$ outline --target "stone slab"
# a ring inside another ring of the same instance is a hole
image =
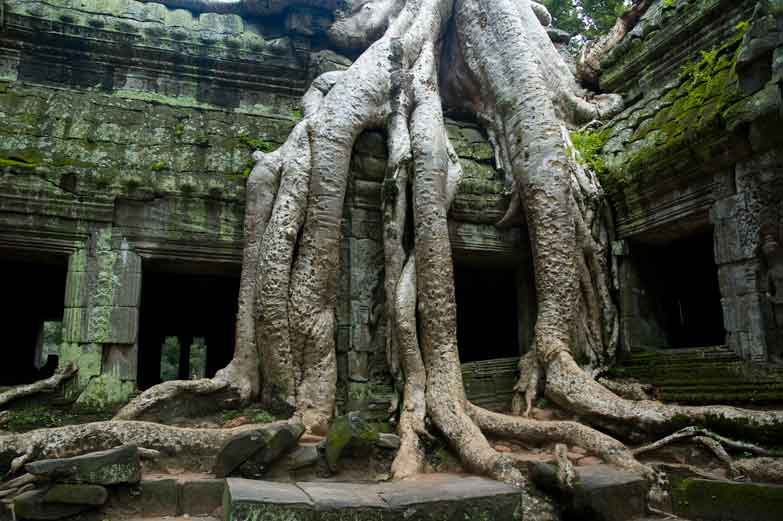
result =
[[[197,516],[211,514],[221,507],[225,488],[225,479],[205,479],[196,481],[188,481],[181,483],[180,500],[181,512],[186,515]]]
[[[758,483],[741,483],[726,481],[715,481],[700,479],[685,479],[672,487],[672,501],[675,513],[684,517],[709,521],[779,521],[783,510],[783,485],[777,485]]]
[[[46,503],[62,503],[82,505],[94,505],[99,506],[104,504],[108,497],[108,492],[106,488],[100,485],[78,484],[57,484],[46,491],[43,500]]]
[[[383,510],[388,509],[388,504],[380,497],[378,488],[374,486],[342,482],[301,482],[297,484],[313,501],[317,510],[355,510]]]
[[[522,495],[514,487],[485,478],[444,475],[409,481],[385,483],[363,483],[318,481],[314,482],[284,483],[231,478],[227,479],[224,507],[227,521],[248,521],[254,519],[285,519],[289,521],[322,521],[327,519],[337,521],[390,521],[403,518],[409,521],[463,521],[467,519],[491,519],[499,521],[509,521],[520,519]]]
[[[485,478],[473,476],[463,477],[450,477],[429,478],[425,480],[415,480],[394,482],[380,486],[380,495],[391,508],[398,509],[406,509],[412,506],[435,502],[455,502],[489,497],[518,496],[519,491],[511,485]]]
[[[576,469],[579,482],[574,495],[574,510],[585,515],[592,515],[596,519],[603,521],[623,521],[643,516],[646,512],[646,499],[648,488],[646,481],[639,475],[618,469],[608,465],[590,465]]]
[[[278,505],[314,507],[313,500],[296,484],[258,480],[250,480],[242,478],[227,478],[226,483],[226,489],[225,494],[232,503],[273,503]]]
[[[83,505],[60,503],[46,503],[44,500],[46,493],[44,489],[39,489],[26,492],[15,498],[13,504],[13,510],[17,519],[28,520],[55,520],[73,516],[91,508],[89,505]]]
[[[123,483],[135,483],[140,480],[141,472],[140,461],[137,447],[133,445],[127,445],[104,451],[93,452],[70,458],[42,460],[26,464],[25,469],[32,474],[70,483],[88,483],[102,485],[109,485]]]

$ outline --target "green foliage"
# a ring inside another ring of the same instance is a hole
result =
[[[543,0],[543,4],[547,7],[554,19],[554,26],[575,35],[580,34],[590,37],[595,37],[609,31],[615,24],[617,17],[621,16],[631,5],[631,0]]]
[[[601,154],[601,150],[609,138],[609,132],[606,130],[599,131],[593,130],[587,130],[583,131],[575,131],[571,133],[571,139],[575,149],[578,151],[582,164],[600,175],[606,172],[606,167],[604,159]]]
[[[177,380],[179,369],[180,347],[178,339],[175,337],[166,337],[161,350],[161,356],[160,377],[162,381]]]

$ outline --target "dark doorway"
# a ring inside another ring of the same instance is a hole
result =
[[[167,351],[165,358],[168,364],[177,364],[174,369],[164,366],[163,375],[175,374],[180,380],[203,375],[211,377],[232,359],[234,347],[235,321],[240,277],[232,273],[182,273],[171,267],[145,263],[143,273],[139,331],[138,385],[141,390],[161,382],[161,357],[165,349],[176,349],[174,361]],[[192,367],[197,359],[202,367]],[[205,344],[206,361],[201,353]]]
[[[664,244],[638,244],[633,246],[633,258],[636,263],[647,306],[665,336],[666,346],[675,348],[716,346],[725,344],[725,337],[717,266],[714,260],[712,227]]]
[[[517,281],[514,269],[506,266],[489,266],[475,267],[459,264],[455,266],[455,286],[457,310],[457,336],[461,363],[509,357],[519,356]]]
[[[29,253],[0,251],[0,316],[2,339],[3,362],[0,366],[0,386],[16,385],[29,383],[52,375],[58,364],[57,348],[61,338],[67,270],[67,255]]]

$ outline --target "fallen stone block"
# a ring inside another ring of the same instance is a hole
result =
[[[99,506],[106,503],[108,496],[108,492],[106,488],[100,485],[84,484],[57,484],[47,490],[42,500],[47,503],[65,503],[70,504]]]
[[[554,496],[556,501],[564,507],[566,519],[589,519],[595,521],[625,521],[643,516],[646,511],[647,483],[641,476],[607,465],[593,465],[576,468],[577,480],[572,490],[564,490],[557,477],[557,469],[555,465],[537,462],[531,467],[531,478],[541,489]]]
[[[16,518],[22,520],[55,520],[76,515],[92,508],[90,505],[83,505],[64,503],[53,503],[45,502],[46,491],[41,489],[25,492],[14,499],[13,506]]]
[[[133,445],[127,445],[104,451],[94,452],[70,458],[42,460],[26,464],[25,468],[28,472],[34,475],[65,483],[84,483],[102,485],[109,485],[125,483],[138,483],[141,477],[140,459],[137,447]]]
[[[312,444],[308,445],[301,445],[284,457],[282,464],[287,470],[295,470],[311,466],[318,463],[320,456],[317,446]]]
[[[304,431],[304,425],[296,423],[284,423],[240,433],[226,441],[221,448],[217,457],[213,470],[216,477],[221,478],[226,477],[239,468],[244,467],[241,473],[256,477],[264,473],[269,464],[294,447]]]

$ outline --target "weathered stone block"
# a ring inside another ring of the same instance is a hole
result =
[[[335,418],[330,426],[326,441],[326,460],[329,467],[332,471],[336,471],[338,462],[344,449],[349,447],[360,450],[364,450],[375,444],[379,438],[379,432],[358,413],[352,412],[346,415]]]
[[[320,455],[317,446],[310,444],[305,445],[301,445],[286,456],[282,461],[282,465],[289,470],[294,470],[304,468],[316,464],[320,458]]]
[[[225,486],[225,480],[221,479],[207,479],[196,481],[187,481],[181,484],[180,501],[181,513],[192,516],[211,514],[221,507]]]
[[[70,458],[42,460],[26,464],[25,469],[32,474],[67,483],[84,483],[106,485],[125,483],[135,483],[140,480],[141,472],[139,455],[137,447],[133,445],[126,445],[112,449],[90,453]]]
[[[44,503],[62,503],[82,505],[92,505],[99,506],[107,502],[108,494],[107,489],[101,485],[79,484],[57,484],[47,490],[43,498]]]
[[[574,497],[574,510],[578,512],[593,513],[595,519],[599,519],[603,521],[623,521],[637,517],[642,517],[646,512],[646,498],[648,490],[648,486],[644,478],[635,474],[617,469],[607,465],[582,466],[577,470],[578,482]]]
[[[757,483],[741,483],[725,481],[714,481],[699,479],[685,479],[672,489],[674,513],[690,518],[712,521],[721,521],[730,519],[734,521],[775,521],[780,519],[780,513],[783,509],[783,486]]]
[[[498,521],[509,521],[520,519],[522,514],[521,494],[514,487],[492,480],[475,477],[452,477],[422,481],[407,481],[379,484],[339,483],[328,482],[286,483],[257,481],[232,478],[228,479],[224,501],[226,520],[231,521],[248,521],[252,519],[286,519],[290,521],[320,521],[325,520],[344,521],[390,521],[403,518],[415,521],[462,521],[468,519],[492,519]]]
[[[213,471],[216,477],[221,478],[228,476],[238,468],[245,474],[251,474],[256,477],[264,472],[269,465],[283,454],[296,446],[297,441],[304,431],[304,425],[296,423],[281,423],[255,430],[240,433],[226,441],[221,448],[216,460]]]
[[[60,503],[47,503],[43,501],[46,494],[44,489],[39,489],[26,492],[15,498],[13,504],[14,511],[16,518],[27,520],[55,520],[73,516],[91,508],[91,505],[83,505]]]

